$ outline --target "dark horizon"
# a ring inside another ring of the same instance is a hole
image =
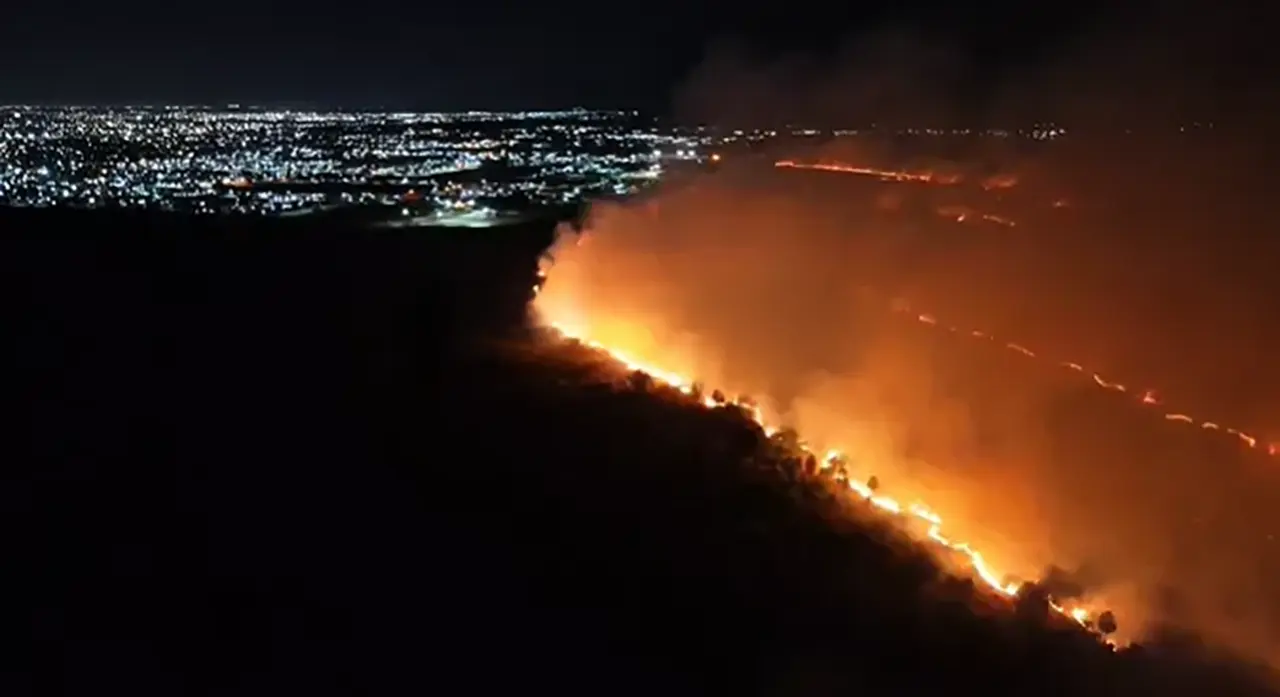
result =
[[[800,55],[820,57],[886,33],[907,32],[946,46],[976,66],[975,84],[998,84],[1049,59],[1072,44],[1099,31],[1133,27],[1141,12],[1088,2],[1050,13],[1035,12],[1007,0],[995,0],[961,9],[935,0],[919,0],[890,7],[870,3],[769,5],[750,9],[719,2],[688,9],[675,3],[650,5],[635,13],[596,14],[567,2],[529,7],[499,1],[475,5],[476,21],[453,10],[448,18],[377,2],[363,4],[359,11],[285,1],[255,5],[255,13],[213,17],[187,8],[176,12],[147,0],[78,9],[74,24],[42,5],[22,5],[0,31],[0,59],[23,68],[0,76],[0,103],[309,103],[334,107],[438,110],[548,108],[572,103],[663,111],[690,74],[724,41],[740,42],[765,63]]]

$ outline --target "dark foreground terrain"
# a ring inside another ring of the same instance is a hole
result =
[[[593,364],[587,351],[533,346],[521,325],[538,251],[550,241],[550,224],[494,231],[361,231],[303,221],[251,225],[112,215],[8,212],[0,214],[12,432],[0,497],[4,513],[4,694],[485,694],[515,691],[596,694],[918,694],[940,690],[990,694],[1265,695],[1244,668],[1212,659],[1190,639],[1173,639],[1116,657],[1077,631],[1050,625],[1033,598],[1009,607],[981,603],[967,583],[945,579],[909,546],[850,511],[819,482],[777,469],[761,436],[730,411],[700,412],[657,389]]]

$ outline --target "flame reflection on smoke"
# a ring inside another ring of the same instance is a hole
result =
[[[696,340],[672,340],[677,334],[663,331],[664,341],[651,327],[662,327],[660,317],[645,315],[624,299],[607,309],[595,305],[592,297],[571,292],[574,285],[584,283],[591,270],[584,268],[573,253],[559,255],[552,280],[547,278],[551,265],[543,269],[535,294],[534,309],[540,320],[563,335],[605,352],[631,370],[640,371],[691,396],[695,396],[693,375],[716,377],[700,381],[726,394],[752,393],[750,389],[743,390],[719,375],[706,347],[698,347]],[[867,482],[878,473],[858,471],[839,477],[851,491],[879,510],[909,524],[904,528],[922,542],[959,557],[975,579],[1000,596],[1013,598],[1024,585],[1007,574],[1010,567],[994,561],[983,545],[976,545],[955,536],[953,529],[944,526],[943,516],[922,499],[909,493],[901,497],[884,495]],[[874,433],[851,449],[835,435],[806,433],[806,451],[823,453],[823,466],[844,468],[844,452],[858,453],[853,463],[866,467],[890,455],[887,448],[870,446]],[[1087,604],[1050,602],[1051,609],[1085,627],[1093,627],[1093,614]],[[774,411],[753,401],[739,402],[768,434],[778,431],[780,419]],[[644,297],[646,285],[629,279],[623,286],[636,289],[637,297]],[[707,409],[720,406],[715,397],[699,397]],[[899,484],[898,491],[910,491],[910,487]],[[582,247],[581,238],[576,238],[573,247]],[[810,423],[821,423],[823,419],[815,416]]]
[[[1211,598],[1232,587],[1248,598],[1258,597],[1248,556],[1211,541],[1209,522],[1234,536],[1263,501],[1265,488],[1196,473],[1185,447],[1174,441],[1149,455],[1134,454],[1154,437],[1177,436],[1177,428],[1160,428],[1187,416],[1163,406],[1165,394],[1100,373],[1041,346],[992,335],[986,328],[954,324],[951,315],[929,314],[866,289],[904,266],[902,249],[873,240],[849,242],[861,221],[831,216],[769,190],[704,185],[698,194],[664,194],[657,205],[596,207],[586,237],[566,231],[552,249],[535,307],[541,318],[602,346],[674,385],[693,375],[705,385],[757,398],[763,423],[795,427],[816,448],[833,447],[856,455],[857,477],[877,476],[897,502],[923,502],[944,519],[947,538],[970,541],[1002,584],[1006,573],[1018,578],[1039,578],[1047,565],[1099,567],[1085,601],[1104,603],[1119,613],[1126,640],[1141,634],[1146,622],[1165,618],[1159,595],[1167,584],[1185,595],[1203,592]],[[1105,417],[1071,423],[1069,436],[1045,431],[1069,381],[1051,377],[1056,365],[1068,376],[1118,399],[1096,401],[1122,409],[1120,396],[1165,415],[1135,440],[1090,430],[1130,426]],[[1237,618],[1208,604],[1177,620],[1216,637],[1247,636],[1232,648],[1265,647],[1265,631],[1247,626],[1262,615]],[[1228,438],[1246,445],[1260,433],[1201,418],[1194,424],[1208,442]],[[913,326],[964,339],[926,343]],[[1215,561],[1187,567],[1181,559],[1192,551]],[[1002,365],[975,371],[974,359]],[[996,400],[975,391],[1003,390]],[[1206,497],[1206,484],[1222,486]],[[951,383],[967,377],[963,390]]]

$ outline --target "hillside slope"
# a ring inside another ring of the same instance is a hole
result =
[[[520,325],[538,251],[549,241],[549,227],[486,232],[370,232],[304,222],[254,224],[116,215],[6,211],[2,217],[6,315],[12,318],[11,413],[27,415],[4,468],[8,591],[1,605],[10,642],[27,648],[6,658],[2,685],[13,694],[50,689],[72,694],[288,693],[486,693],[515,689],[566,693],[831,694],[867,689],[888,695],[939,691],[1265,695],[1240,666],[1213,661],[1191,643],[1171,643],[1116,657],[1076,629],[1049,626],[1032,601],[1013,608],[986,603],[967,582],[947,578],[900,536],[826,493],[821,483],[784,476],[759,433],[731,411],[706,412],[622,374],[580,347],[535,343]]]

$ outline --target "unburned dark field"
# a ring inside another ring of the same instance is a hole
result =
[[[618,374],[580,348],[547,346],[522,325],[538,254],[551,240],[552,222],[491,231],[372,231],[313,221],[253,223],[123,215],[4,211],[0,218],[12,431],[0,499],[5,517],[3,624],[11,647],[2,660],[6,694],[490,694],[510,691],[597,694],[907,695],[941,690],[990,694],[1265,695],[1260,676],[1176,634],[1116,657],[1079,632],[1048,623],[1033,597],[1008,606],[981,602],[968,583],[943,577],[924,556],[813,481],[778,469],[762,436],[731,412],[701,412],[654,387]]]

